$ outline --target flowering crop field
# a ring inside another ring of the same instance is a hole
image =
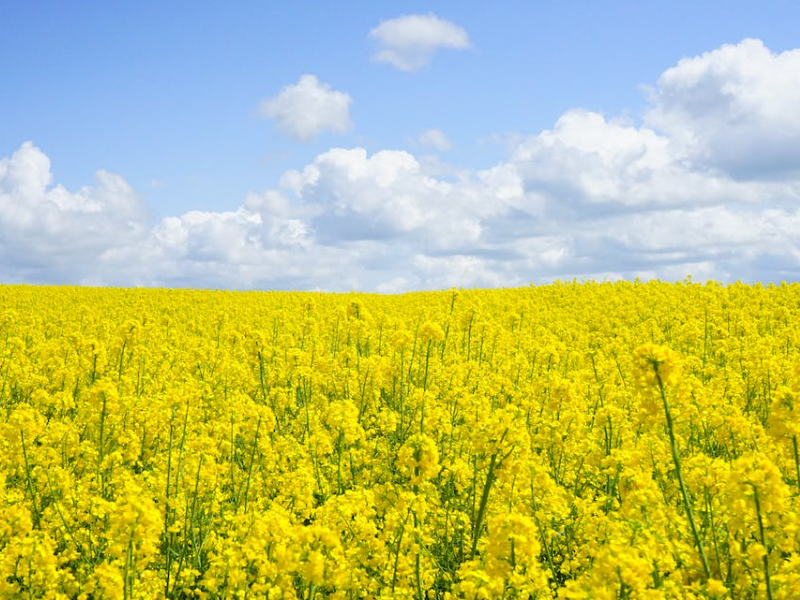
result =
[[[0,598],[150,599],[329,598],[800,599],[800,285],[760,286],[681,283],[558,284],[520,289],[415,293],[397,296],[0,286],[0,474],[4,483],[0,507]]]

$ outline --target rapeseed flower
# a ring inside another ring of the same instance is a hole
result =
[[[91,598],[333,598],[640,599],[792,599],[800,597],[800,414],[800,287],[619,282],[612,284],[561,282],[548,286],[386,296],[362,294],[256,293],[0,286],[0,597]]]

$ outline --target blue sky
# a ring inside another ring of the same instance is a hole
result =
[[[567,277],[685,277],[757,280],[799,279],[800,253],[792,246],[779,253],[765,241],[794,237],[799,193],[800,130],[795,92],[785,83],[798,69],[800,6],[794,2],[507,2],[488,8],[485,2],[236,2],[0,2],[0,198],[0,281],[253,288],[403,290],[424,288],[515,285]],[[374,58],[387,50],[417,61],[411,65]]]

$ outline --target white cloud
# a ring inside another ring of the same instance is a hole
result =
[[[711,52],[682,60],[662,74],[651,97],[652,107],[646,116],[647,123],[667,133],[677,153],[681,153],[696,164],[719,169],[737,179],[757,179],[793,177],[800,176],[800,109],[800,49],[777,53],[772,52],[759,40],[747,39],[736,45],[725,45]]]
[[[470,41],[467,32],[460,26],[431,14],[425,15],[408,15],[382,21],[369,32],[369,36],[378,42],[379,48],[373,56],[373,60],[388,63],[403,71],[414,71],[428,64],[436,50],[440,48],[459,49],[466,49],[470,47]]]
[[[451,143],[449,139],[441,130],[434,128],[423,131],[418,137],[418,141],[421,145],[432,148],[439,151],[446,151],[451,149]]]
[[[283,185],[308,212],[311,227],[318,238],[328,243],[334,240],[386,240],[406,237],[422,240],[432,248],[449,249],[477,242],[481,235],[481,219],[502,210],[504,201],[496,192],[491,181],[483,181],[478,177],[471,181],[455,184],[424,175],[415,156],[403,151],[381,151],[369,156],[364,148],[346,149],[336,148],[320,155],[301,171],[290,171],[283,177]]]
[[[727,202],[756,202],[767,197],[797,197],[798,187],[764,180],[740,183],[724,172],[711,170],[686,159],[674,146],[672,138],[647,127],[639,127],[619,120],[607,120],[600,114],[583,110],[570,110],[560,118],[552,130],[546,130],[521,142],[511,158],[526,182],[526,189],[559,200],[551,203],[552,207],[593,212],[626,208],[652,209],[666,206],[705,205]]]
[[[300,77],[298,83],[284,87],[279,94],[262,102],[259,108],[259,115],[272,119],[283,133],[299,141],[309,141],[324,131],[339,133],[347,132],[352,126],[349,109],[352,99],[347,93],[333,90],[328,84],[320,83],[316,76],[307,74]]]
[[[95,183],[73,193],[52,182],[49,157],[28,142],[0,163],[0,269],[6,281],[20,281],[249,288],[404,291],[409,289],[515,285],[573,278],[683,277],[777,281],[800,280],[800,174],[791,168],[798,155],[791,138],[797,115],[786,107],[795,100],[795,89],[776,84],[794,53],[773,54],[759,43],[748,41],[678,63],[661,77],[642,124],[578,109],[566,111],[551,128],[517,140],[506,161],[484,170],[463,169],[394,149],[370,153],[362,148],[334,148],[320,154],[303,167],[287,171],[274,189],[250,193],[236,209],[223,212],[190,212],[151,223],[136,193],[120,176],[98,171]],[[730,109],[743,73],[750,74],[748,95],[774,94],[769,106]],[[732,160],[732,150],[722,142],[749,140]],[[761,152],[767,148],[780,168],[766,168]]]
[[[31,142],[25,142],[12,156],[0,159],[0,264],[6,280],[17,281],[65,282],[78,280],[98,270],[98,256],[124,239],[133,244],[147,233],[147,212],[136,193],[122,177],[100,170],[95,174],[95,183],[72,193],[60,185],[53,186],[49,158]]]

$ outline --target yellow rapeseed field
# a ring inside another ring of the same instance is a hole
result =
[[[557,598],[562,599],[800,599],[800,285],[758,286],[686,282],[563,283],[519,289],[414,293],[401,296],[0,286],[0,563],[0,598],[151,599]]]

